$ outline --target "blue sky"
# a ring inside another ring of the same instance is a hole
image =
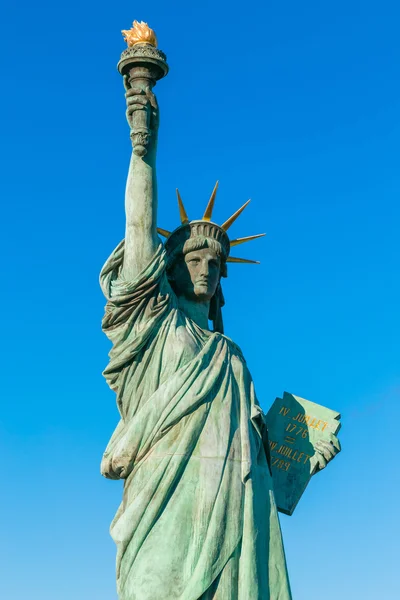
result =
[[[3,467],[0,513],[2,517],[0,596],[12,600],[116,600],[114,577],[115,548],[107,530],[121,498],[121,485],[99,477],[100,457],[117,420],[114,396],[101,376],[110,346],[100,328],[104,300],[98,286],[99,269],[124,232],[123,194],[130,149],[122,83],[115,66],[125,45],[119,32],[136,18],[146,20],[157,32],[160,46],[168,55],[170,74],[155,87],[162,112],[158,161],[160,225],[168,230],[179,222],[174,187],[181,190],[190,218],[200,217],[216,179],[221,180],[214,217],[220,223],[251,196],[253,201],[231,231],[236,237],[266,231],[267,237],[240,248],[241,256],[262,260],[259,266],[232,265],[224,285],[226,333],[242,347],[255,380],[258,397],[265,410],[285,390],[342,412],[342,455],[312,481],[292,517],[281,517],[294,600],[393,600],[398,597],[399,518],[398,411],[400,397],[399,166],[400,112],[398,5],[395,1],[271,2],[118,2],[20,3],[4,6],[0,40],[2,92],[0,101],[3,216],[0,240],[3,264],[0,445]]]

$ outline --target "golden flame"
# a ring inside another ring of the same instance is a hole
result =
[[[126,42],[129,48],[137,44],[141,44],[146,43],[151,45],[157,48],[157,39],[154,31],[149,27],[147,23],[143,22],[143,21],[139,23],[136,19],[133,23],[133,27],[129,30],[122,30],[122,33]]]

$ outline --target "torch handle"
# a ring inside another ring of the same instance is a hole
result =
[[[151,136],[155,134],[151,128],[151,107],[149,104],[141,109],[136,110],[132,116],[130,137],[132,142],[133,152],[137,155],[142,157],[147,154]],[[140,65],[130,69],[129,74],[126,78],[125,85],[127,89],[133,88],[138,90],[138,92],[147,90],[151,91],[156,82],[151,69]]]

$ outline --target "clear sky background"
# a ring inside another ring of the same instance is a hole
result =
[[[110,346],[100,328],[104,302],[98,284],[99,269],[124,232],[124,187],[130,152],[129,130],[125,121],[124,91],[116,65],[124,45],[120,32],[136,18],[149,21],[169,59],[170,75],[156,86],[162,116],[158,160],[160,226],[170,229],[179,223],[174,188],[180,187],[190,218],[200,217],[216,179],[221,180],[214,217],[220,223],[251,196],[252,203],[231,231],[235,236],[266,232],[268,236],[238,249],[237,255],[262,260],[259,266],[231,265],[224,285],[226,333],[242,347],[253,375],[261,405],[266,409],[285,390],[342,412],[342,454],[310,484],[292,517],[281,517],[294,600],[394,600],[400,597],[398,582],[399,540],[400,314],[399,258],[400,10],[395,0],[280,1],[124,2],[21,2],[3,5],[0,29],[1,93],[1,294],[1,390],[0,597],[15,600],[115,600],[114,546],[107,529],[121,499],[121,484],[100,478],[100,458],[118,418],[114,396],[101,376]]]

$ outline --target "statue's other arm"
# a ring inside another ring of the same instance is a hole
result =
[[[151,134],[146,155],[142,157],[132,152],[127,180],[125,198],[126,225],[125,236],[125,249],[123,267],[123,275],[126,280],[133,280],[149,262],[153,256],[159,244],[157,233],[157,196],[156,161],[158,122],[158,106],[154,95],[148,88],[144,90],[136,89],[128,89],[126,94],[127,102],[127,117],[131,130],[131,137],[135,130],[135,119],[142,110],[147,112]]]

